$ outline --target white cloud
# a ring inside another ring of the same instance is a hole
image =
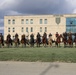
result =
[[[76,7],[76,0],[66,0],[66,1],[69,5],[69,7]]]
[[[15,4],[15,0],[2,0],[4,1],[1,0],[0,3],[0,9],[2,10],[10,8],[12,6],[13,8],[12,4],[13,6]]]
[[[20,15],[22,14],[16,11],[11,10],[13,11],[8,11],[7,10],[6,15]]]
[[[4,21],[4,19],[0,19],[0,23],[3,23]]]
[[[73,13],[76,13],[76,9],[75,10],[74,8]]]
[[[4,27],[0,27],[0,30],[4,30]]]

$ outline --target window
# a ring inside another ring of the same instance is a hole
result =
[[[13,19],[12,22],[12,24],[15,24],[15,19]]]
[[[29,24],[29,20],[27,18],[26,20],[26,24]]]
[[[31,27],[31,32],[33,32],[33,27]]]
[[[28,32],[28,27],[26,27],[26,32]]]
[[[42,27],[40,27],[40,32],[42,32]]]
[[[67,17],[66,20],[66,32],[69,32],[76,33],[76,18],[74,17]]]
[[[42,19],[40,19],[40,24],[42,24]]]
[[[13,32],[15,32],[15,28],[13,28]]]
[[[10,28],[8,28],[8,32],[10,32]]]
[[[47,24],[47,19],[44,19],[44,24]]]
[[[21,19],[21,24],[24,24],[24,19]]]
[[[33,19],[30,19],[30,24],[33,24]]]
[[[24,28],[22,26],[21,32],[24,32]]]
[[[47,27],[45,27],[45,32],[47,32]]]
[[[8,24],[11,24],[11,20],[8,20]]]

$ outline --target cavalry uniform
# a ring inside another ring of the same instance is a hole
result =
[[[18,37],[18,34],[16,32],[15,37]]]
[[[58,43],[62,42],[60,41],[60,37],[58,33],[57,31],[55,37],[56,35],[56,42]]]
[[[36,37],[37,37],[36,42],[38,41],[40,44],[41,38],[41,36],[39,32]]]
[[[48,41],[49,46],[52,46],[52,34],[50,32],[49,36]]]
[[[34,35],[32,33],[30,36],[30,41],[31,47],[34,47]]]
[[[2,33],[0,33],[0,46],[2,44],[3,47],[4,45],[4,41]]]

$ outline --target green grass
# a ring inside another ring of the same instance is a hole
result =
[[[72,62],[76,63],[76,48],[55,48],[45,47],[47,48],[42,47],[38,48],[36,47],[34,48],[0,48],[0,61],[21,61],[34,62],[38,62],[36,61],[41,62],[58,62],[56,61],[61,62]]]

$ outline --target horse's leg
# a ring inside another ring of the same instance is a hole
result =
[[[60,44],[59,42],[59,46],[60,48]]]
[[[24,47],[26,47],[26,41],[24,44]]]
[[[75,43],[75,49],[76,47],[76,41]]]
[[[56,46],[58,47],[58,42],[56,40],[55,45]]]
[[[1,47],[1,42],[0,44],[0,49]]]
[[[38,44],[37,42],[37,46],[38,48]]]
[[[17,43],[15,43],[15,47],[17,47]]]
[[[64,48],[66,48],[66,43],[64,41]]]

